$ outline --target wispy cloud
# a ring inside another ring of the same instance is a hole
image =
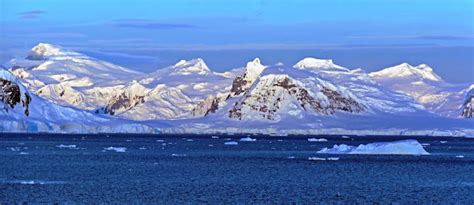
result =
[[[466,40],[471,39],[474,37],[472,36],[466,36],[448,35],[422,35],[417,37],[418,39],[427,40]]]
[[[34,19],[38,18],[42,15],[48,12],[44,11],[45,10],[30,10],[32,11],[27,11],[18,13],[18,17],[22,19]]]
[[[116,20],[110,23],[112,25],[117,27],[128,28],[150,29],[187,29],[198,28],[198,26],[196,25],[183,23],[167,22],[158,20],[146,19],[123,19],[121,20]]]
[[[407,39],[428,40],[465,40],[474,39],[474,36],[470,36],[466,35],[465,36],[461,35],[386,35],[374,36],[368,35],[366,36],[346,36],[346,38],[353,39]]]

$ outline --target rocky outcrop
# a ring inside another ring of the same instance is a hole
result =
[[[22,94],[19,85],[11,81],[0,78],[0,101],[4,104],[3,109],[8,112],[8,108],[13,109],[16,105],[21,103],[21,104],[24,108],[24,113],[27,117],[29,114],[29,105],[31,101],[31,96],[27,93],[25,93],[23,100],[22,98]]]
[[[144,96],[139,96],[135,95],[133,96],[129,96],[124,93],[121,93],[121,94],[113,98],[112,99],[107,106],[96,111],[96,113],[102,112],[103,113],[113,115],[119,112],[123,112],[132,108],[140,104],[145,102],[144,98],[146,97]]]
[[[220,100],[218,97],[209,96],[209,97],[200,102],[192,111],[192,115],[195,117],[207,116],[208,114],[213,113],[219,108],[219,104]]]
[[[465,118],[473,118],[474,110],[474,86],[471,86],[471,88],[467,94],[465,98],[465,101],[462,106],[462,111],[461,116]]]

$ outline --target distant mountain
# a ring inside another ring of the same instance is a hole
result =
[[[446,82],[434,72],[432,68],[425,64],[414,66],[405,63],[392,67],[386,68],[380,71],[375,72],[368,74],[377,82],[391,90],[413,97],[417,102],[426,107],[426,109],[438,115],[456,118],[458,117],[462,117],[461,107],[465,102],[464,98],[468,91],[467,89],[468,85],[455,85]]]
[[[158,132],[158,130],[149,126],[125,120],[115,118],[99,116],[92,113],[74,108],[60,106],[35,95],[30,92],[13,74],[6,70],[0,68],[0,131],[31,132],[63,132],[84,133],[107,132]]]
[[[243,67],[220,73],[214,71],[200,58],[179,61],[174,65],[145,74],[131,70],[50,44],[38,44],[22,59],[14,59],[7,63],[8,71],[2,69],[0,79],[0,95],[3,109],[0,114],[3,123],[0,129],[7,131],[95,132],[153,132],[176,133],[234,133],[297,134],[412,134],[435,135],[461,135],[474,134],[474,121],[461,118],[472,118],[473,102],[472,86],[448,84],[427,65],[414,66],[403,64],[368,74],[361,69],[351,69],[338,65],[329,59],[305,58],[293,65],[264,65],[258,57],[249,62]]]

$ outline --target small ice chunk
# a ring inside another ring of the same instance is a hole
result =
[[[326,158],[316,157],[308,157],[308,160],[313,161],[326,161]]]
[[[217,136],[211,136],[212,139],[219,139],[219,137]]]
[[[144,147],[140,147],[139,150],[146,150],[148,148]]]
[[[464,158],[464,156],[462,155],[457,155],[456,158]]]
[[[324,138],[318,138],[320,139],[314,138],[308,138],[308,142],[327,142],[328,140]]]
[[[176,157],[184,157],[188,155],[184,154],[177,154],[173,153],[172,155],[171,153],[171,156]]]
[[[186,141],[191,142],[195,141],[192,139],[187,139]]]
[[[156,140],[156,142],[163,142],[165,141],[161,139],[157,139],[159,140]]]
[[[332,161],[336,161],[340,159],[339,157],[328,157],[327,160]]]
[[[225,142],[224,145],[238,145],[238,142],[234,141],[227,141],[229,142]]]
[[[246,138],[241,138],[240,141],[248,142],[252,142],[256,141],[256,139],[248,137],[244,137]]]
[[[111,147],[104,148],[104,150],[109,151],[122,152],[126,152],[127,148],[123,147],[115,147],[111,146]]]
[[[447,143],[447,141],[440,141],[441,144],[443,144]]]
[[[384,154],[395,155],[430,155],[417,140],[400,140],[402,141],[386,142],[379,142],[366,144],[366,145],[362,144],[358,146],[350,146],[345,144],[335,145],[331,148],[324,148],[317,152],[323,154],[371,154],[380,155]]]
[[[69,148],[70,149],[77,148],[77,146],[75,145],[69,145],[59,144],[61,145],[56,145],[56,147],[61,148]]]
[[[10,150],[15,152],[20,151],[20,148],[18,147],[11,147],[9,148]]]
[[[348,136],[340,136],[345,139],[351,138]]]
[[[288,156],[287,159],[295,159],[295,156]]]
[[[421,143],[422,146],[430,146],[430,144],[428,143]]]

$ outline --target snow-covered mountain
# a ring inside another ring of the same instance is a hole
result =
[[[77,132],[82,133],[111,132],[158,132],[158,130],[149,126],[130,121],[119,119],[99,116],[92,113],[74,108],[60,106],[35,95],[30,92],[13,74],[6,70],[0,68],[0,131],[11,131],[22,132],[26,131],[37,132]]]
[[[440,117],[441,116],[472,118],[473,106],[473,86],[458,86],[447,83],[427,65],[413,66],[404,64],[368,74],[361,69],[351,69],[338,65],[329,59],[305,58],[293,65],[264,65],[258,57],[242,67],[225,72],[215,72],[200,58],[179,61],[174,65],[145,74],[134,71],[50,44],[38,44],[24,58],[12,60],[6,64],[10,71],[2,70],[0,78],[0,95],[3,108],[0,114],[2,123],[1,130],[8,131],[101,132],[152,132],[181,133],[234,133],[239,132],[273,134],[411,134],[444,135],[474,135],[474,121],[468,119]]]
[[[44,43],[40,43],[29,52],[24,59],[13,59],[8,64],[11,72],[20,79],[25,85],[29,89],[36,94],[53,102],[60,105],[75,107],[80,109],[91,110],[103,105],[110,94],[121,88],[123,83],[134,77],[143,74],[110,63],[92,58],[76,52],[70,51],[59,46]]]
[[[434,72],[432,68],[425,64],[414,66],[404,63],[399,65],[383,69],[383,70],[375,72],[369,74],[373,79],[382,85],[392,90],[409,96],[416,100],[420,104],[424,106],[428,110],[438,115],[456,118],[457,117],[463,117],[461,108],[465,103],[465,97],[468,93],[468,85],[456,85],[446,82]]]

